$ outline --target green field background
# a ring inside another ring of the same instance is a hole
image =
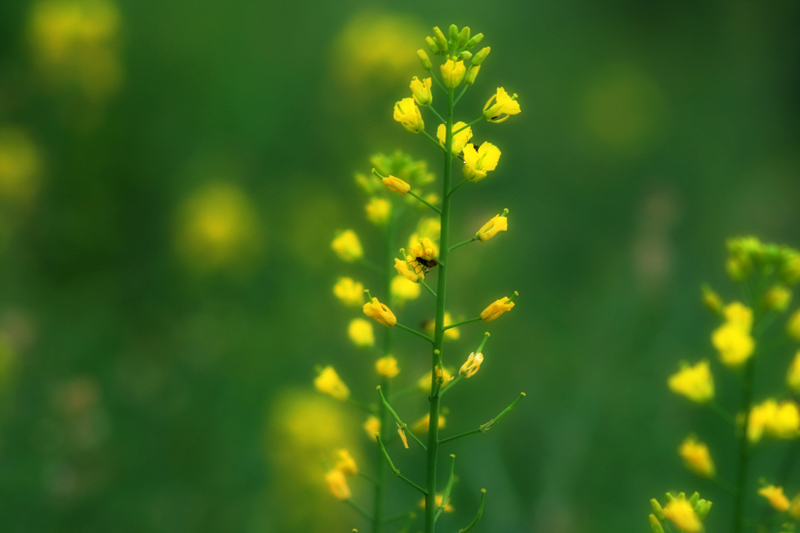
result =
[[[189,0],[0,1],[0,532],[320,532],[369,531],[360,518],[326,491],[320,458],[345,445],[367,469],[373,453],[359,413],[313,391],[314,366],[333,364],[358,398],[374,401],[373,357],[351,346],[345,328],[357,312],[343,309],[331,292],[337,276],[350,275],[370,284],[372,273],[339,261],[329,247],[336,229],[358,230],[368,255],[380,249],[380,233],[363,219],[365,198],[352,181],[354,172],[369,172],[371,154],[402,149],[440,173],[439,153],[421,136],[411,135],[392,119],[392,104],[407,95],[410,77],[423,74],[415,55],[433,26],[469,25],[493,50],[459,106],[464,118],[478,116],[487,98],[500,86],[518,94],[522,113],[499,125],[478,124],[475,136],[501,147],[500,165],[488,178],[461,190],[454,205],[453,235],[467,238],[490,217],[509,208],[509,232],[454,254],[448,309],[469,318],[495,299],[519,290],[515,310],[493,324],[482,371],[447,397],[448,431],[466,431],[489,419],[525,390],[528,398],[490,432],[451,445],[458,458],[453,514],[442,517],[442,530],[455,531],[473,517],[480,488],[487,488],[486,510],[478,532],[648,532],[649,499],[670,490],[698,491],[716,503],[707,521],[709,531],[726,531],[732,504],[722,491],[685,471],[675,450],[691,430],[711,445],[721,476],[734,479],[731,430],[711,414],[670,393],[665,382],[681,360],[715,359],[709,333],[719,324],[699,303],[699,285],[708,281],[728,300],[738,296],[724,272],[726,237],[753,234],[765,241],[800,246],[800,4],[795,2],[387,1],[308,2]],[[428,367],[428,355],[412,337],[397,345],[403,384],[415,381]],[[65,37],[47,12],[69,4],[97,25]],[[759,366],[760,391],[780,390],[790,350]],[[796,448],[784,441],[762,451],[753,470],[769,477]],[[453,365],[465,359],[485,329],[481,324],[462,327],[462,339],[449,345]],[[715,363],[719,402],[735,409],[738,384]],[[416,493],[392,479],[390,508],[414,505]],[[421,456],[396,449],[405,474],[422,480]],[[432,309],[422,298],[397,312],[412,326]],[[401,404],[408,419],[421,415],[427,403],[422,395]],[[800,490],[800,468],[790,461],[787,492]],[[368,485],[352,481],[355,497],[368,504]]]

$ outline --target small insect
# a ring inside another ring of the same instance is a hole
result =
[[[433,259],[428,260],[422,257],[415,257],[415,261],[419,266],[426,275],[430,270],[438,265],[437,261]]]

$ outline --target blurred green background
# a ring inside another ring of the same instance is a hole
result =
[[[352,183],[353,171],[369,172],[371,153],[400,148],[438,168],[435,150],[391,120],[392,103],[407,95],[410,76],[422,74],[414,55],[432,26],[469,25],[493,49],[476,83],[460,103],[464,118],[475,116],[498,85],[518,94],[523,112],[501,125],[478,124],[475,137],[496,143],[504,151],[498,170],[457,197],[453,233],[466,236],[506,206],[511,212],[509,233],[466,249],[454,266],[450,310],[468,316],[515,289],[521,294],[514,312],[494,323],[484,369],[447,399],[452,431],[465,431],[493,416],[523,390],[529,398],[490,433],[455,443],[460,476],[446,528],[457,529],[472,517],[480,487],[489,489],[481,532],[647,531],[648,500],[670,489],[696,490],[716,502],[707,524],[716,531],[727,528],[730,505],[722,492],[684,471],[675,449],[691,429],[711,444],[721,473],[732,479],[729,430],[712,415],[669,393],[665,381],[680,359],[714,358],[708,337],[716,322],[699,304],[699,283],[709,280],[727,299],[735,296],[723,270],[725,237],[752,233],[767,241],[800,246],[800,35],[798,2],[397,2],[337,2],[94,0],[6,0],[0,8],[0,530],[18,532],[329,532],[364,527],[356,515],[326,492],[319,455],[347,443],[359,459],[371,456],[358,414],[313,391],[314,365],[334,364],[357,397],[373,399],[372,358],[351,347],[344,330],[350,318],[330,292],[337,275],[352,275],[369,283],[369,275],[338,261],[329,248],[335,228],[359,230],[368,252],[376,249],[379,234],[360,217],[366,200]],[[403,379],[415,380],[426,364],[412,339],[398,349]],[[759,373],[766,386],[779,386],[790,352]],[[482,328],[464,329],[451,353],[467,355]],[[735,401],[735,380],[719,374],[720,403]],[[397,481],[393,506],[416,498]],[[789,444],[774,444],[763,460],[777,460]],[[424,317],[421,305],[407,308],[412,324]],[[352,483],[357,497],[367,499],[365,486]],[[423,398],[403,408],[422,413]]]

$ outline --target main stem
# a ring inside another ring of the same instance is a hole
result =
[[[746,486],[749,461],[749,445],[747,431],[752,403],[754,377],[755,353],[746,361],[743,379],[742,408],[744,414],[744,418],[739,441],[739,467],[736,488],[735,499],[736,497],[733,533],[742,533],[744,525],[745,497],[747,494],[747,486]]]
[[[385,489],[387,473],[387,466],[380,447],[376,447],[375,468],[376,480],[374,498],[372,533],[382,533],[385,513]],[[386,241],[386,259],[383,284],[383,293],[387,300],[387,304],[391,308],[394,303],[392,299],[391,286],[392,270],[387,266],[393,263],[395,243],[396,223],[396,209],[392,209],[392,216],[387,226]],[[378,402],[378,417],[380,421],[380,432],[382,440],[386,442],[391,434],[392,420],[383,402]],[[392,353],[393,337],[393,329],[385,328],[383,351],[384,356]],[[387,400],[391,402],[391,391],[390,384],[391,380],[384,376],[381,380],[381,388]]]
[[[434,341],[431,366],[432,370],[430,405],[430,414],[427,450],[427,465],[425,509],[425,533],[435,533],[436,500],[436,483],[437,457],[439,444],[440,386],[437,380],[436,366],[443,357],[444,323],[445,306],[449,240],[450,193],[451,183],[453,128],[454,89],[448,89],[447,115],[445,125],[446,129],[443,178],[442,187],[441,227],[439,245],[439,253],[440,263],[438,275]]]

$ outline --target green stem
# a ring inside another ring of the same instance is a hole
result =
[[[464,179],[462,181],[451,190],[449,191],[448,196],[452,196],[455,192],[457,190],[462,186],[470,180]]]
[[[447,114],[445,122],[444,171],[443,170],[439,268],[435,322],[435,333],[433,343],[430,407],[430,412],[426,466],[426,480],[427,492],[425,500],[425,533],[435,533],[437,463],[439,443],[440,385],[437,380],[436,368],[441,361],[444,341],[444,320],[446,297],[446,286],[448,265],[450,213],[451,199],[447,193],[451,187],[453,128],[454,89],[447,89]]]
[[[750,455],[747,431],[752,403],[753,394],[754,372],[754,363],[755,357],[751,356],[745,364],[743,380],[742,401],[742,410],[744,413],[744,418],[739,439],[739,451],[738,472],[735,495],[734,526],[732,531],[735,533],[742,533],[744,525],[743,522],[745,506],[745,501],[747,493],[747,477]]]
[[[429,105],[428,108],[429,109],[433,112],[440,121],[440,122],[444,123],[445,121],[445,119],[431,106],[433,105]]]
[[[470,524],[464,528],[459,530],[459,533],[466,533],[472,529],[481,519],[485,501],[485,497],[486,491],[485,489],[481,489],[481,497],[478,510],[476,516]]]
[[[351,499],[343,500],[365,518],[368,520],[373,520],[373,517],[365,510],[357,504]]]
[[[381,402],[384,407],[389,413],[401,430],[405,431],[409,429],[408,428],[406,423],[401,420],[399,416],[396,412],[390,405],[386,399],[383,393],[382,387],[378,387],[378,391],[381,398]],[[412,433],[414,432],[409,430],[407,434],[424,449],[427,447]]]
[[[379,436],[378,441],[379,446],[384,458],[388,464],[389,468],[395,476],[401,479],[407,483],[414,488],[418,490],[422,493],[427,496],[427,491],[423,488],[400,473],[399,469],[397,469],[391,460],[381,438]]]
[[[422,130],[422,133],[430,140],[440,149],[443,151],[446,150],[441,145],[438,140],[433,137],[429,134],[426,131]]]
[[[485,119],[482,115],[480,118],[476,119],[465,126],[460,128],[453,133],[453,135],[455,135],[461,132],[483,120]]]
[[[479,239],[477,237],[473,237],[473,238],[466,240],[452,246],[451,246],[449,251],[452,251],[460,247],[471,243]]]
[[[728,423],[734,426],[736,425],[734,416],[729,413],[716,402],[717,401],[713,399],[708,402],[708,407]]]
[[[408,193],[410,195],[429,207],[441,215],[441,213],[439,209],[416,194],[409,190]]]
[[[396,323],[396,327],[420,337],[432,343],[435,341],[432,339],[426,335],[418,331],[403,325],[400,323]]]
[[[445,330],[461,326],[462,325],[479,321],[482,319],[480,316],[466,320],[453,324],[446,326],[443,329]]]
[[[420,280],[420,284],[424,287],[425,287],[428,292],[435,298],[437,298],[437,295],[435,291],[428,285],[423,281],[425,280]]]

